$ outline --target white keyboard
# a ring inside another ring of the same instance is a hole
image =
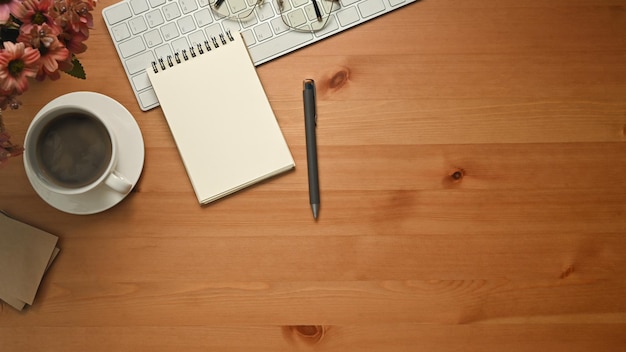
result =
[[[299,32],[289,29],[278,33],[276,29],[283,27],[276,22],[282,20],[275,0],[265,0],[263,4],[255,10],[254,19],[241,22],[223,18],[219,19],[209,6],[209,0],[126,0],[103,9],[103,17],[141,109],[145,111],[158,106],[158,101],[145,71],[152,62],[197,45],[228,31],[242,33],[254,63],[258,65],[308,45],[418,0],[340,0],[340,7],[332,13],[328,23],[323,30],[315,33]],[[307,1],[298,0],[284,0],[291,2],[291,8],[296,9]]]

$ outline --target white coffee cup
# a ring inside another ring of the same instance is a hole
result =
[[[133,184],[116,169],[118,158],[118,144],[112,129],[105,120],[99,116],[106,111],[94,111],[85,107],[74,105],[64,105],[40,112],[31,123],[27,131],[24,143],[24,163],[28,173],[35,176],[30,182],[36,182],[47,190],[58,194],[69,195],[83,194],[101,185],[105,185],[114,191],[125,194],[131,190]]]

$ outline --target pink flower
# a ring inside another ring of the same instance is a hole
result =
[[[88,47],[83,43],[88,39],[88,35],[87,35],[82,32],[78,32],[66,31],[60,35],[59,34],[59,39],[66,47],[71,53],[76,54],[82,53],[86,51]]]
[[[97,0],[0,0],[0,26],[2,30],[0,37],[0,112],[8,108],[16,109],[22,104],[17,98],[28,89],[28,81],[30,77],[42,81],[48,77],[53,80],[59,79],[61,70],[75,77],[84,78],[85,74],[81,64],[73,64],[79,60],[73,55],[86,51],[87,47],[84,43],[89,38],[89,31],[93,26],[93,18],[91,11],[95,8]],[[20,146],[12,144],[2,125],[2,118],[0,114],[0,168],[4,165],[9,157],[20,155],[24,149]]]
[[[61,33],[61,28],[56,23],[50,13],[50,9],[52,6],[52,0],[23,0],[21,10],[14,15],[23,23],[20,29],[22,33],[30,33],[34,26],[40,26],[46,23],[53,31],[57,35]]]
[[[40,69],[36,76],[36,80],[43,81],[47,76],[52,80],[56,80],[60,78],[59,67],[59,63],[64,64],[70,57],[70,51],[54,36],[54,41],[47,46],[40,46],[39,50],[41,54],[40,59]]]
[[[41,54],[43,48],[47,48],[51,46],[57,39],[57,35],[53,31],[46,23],[40,26],[32,26],[31,31],[29,32],[21,32],[20,35],[17,39],[17,41],[29,44],[32,47],[39,50]]]
[[[11,12],[12,13],[17,13],[19,10],[20,5],[21,7],[21,1],[19,0],[1,0],[0,3],[0,24],[5,24],[9,21]]]
[[[36,77],[39,68],[38,63],[40,56],[39,51],[29,47],[25,47],[24,43],[19,43],[15,44],[10,42],[4,42],[4,50],[0,51],[0,90],[7,93],[12,93],[21,94],[28,89],[28,77]]]
[[[93,17],[91,13],[95,5],[95,1],[69,0],[54,0],[54,4],[52,9],[51,14],[55,19],[56,23],[67,32],[74,33],[83,33],[87,38],[89,29],[93,28]]]

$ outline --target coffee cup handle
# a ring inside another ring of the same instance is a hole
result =
[[[129,192],[132,188],[132,184],[126,179],[121,175],[114,171],[105,179],[105,184],[112,189],[120,193],[125,194]]]

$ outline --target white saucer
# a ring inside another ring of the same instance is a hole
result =
[[[117,169],[134,187],[140,176],[144,162],[144,144],[141,132],[137,123],[129,111],[118,102],[107,96],[93,92],[73,92],[54,99],[40,110],[32,121],[36,121],[45,112],[60,105],[65,105],[69,104],[83,106],[100,111],[106,112],[103,116],[111,126],[115,134],[118,145],[118,158]],[[73,195],[65,195],[52,192],[41,186],[29,166],[25,164],[26,173],[31,184],[40,197],[53,207],[68,213],[82,215],[93,214],[109,209],[125,198],[127,194],[117,192],[102,184],[83,194]]]

